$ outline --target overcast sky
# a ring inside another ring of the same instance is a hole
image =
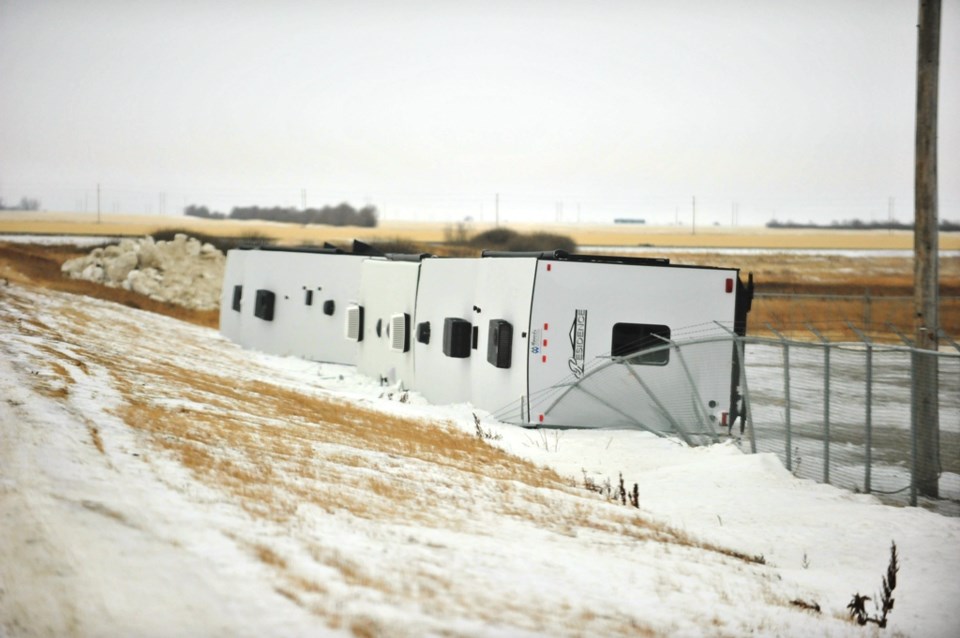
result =
[[[386,219],[493,219],[496,193],[500,194],[500,219],[607,221],[614,217],[643,217],[654,223],[690,222],[693,195],[697,197],[698,222],[730,224],[736,202],[741,224],[761,224],[772,218],[826,221],[837,218],[886,219],[891,209],[901,222],[912,218],[917,2],[913,0],[723,0],[362,2],[318,0],[233,2],[0,0],[0,195],[8,204],[29,195],[51,210],[96,210],[96,183],[101,183],[103,211],[178,214],[188,202],[220,209],[242,204],[313,206],[347,202],[378,205]],[[940,217],[960,221],[960,0],[944,0],[940,76]]]

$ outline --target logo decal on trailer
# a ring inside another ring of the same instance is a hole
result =
[[[587,309],[576,309],[574,319],[569,334],[572,351],[572,355],[568,361],[568,366],[576,378],[580,378],[584,375],[585,361],[585,342],[587,319]]]

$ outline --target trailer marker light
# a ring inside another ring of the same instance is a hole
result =
[[[542,355],[542,363],[546,363],[547,359],[547,357],[546,355]]]
[[[549,340],[545,339],[543,341],[543,345],[545,348],[548,344],[548,341]]]
[[[728,423],[728,412],[725,411],[721,413],[721,426],[723,427],[727,427]]]
[[[544,420],[544,416],[545,415],[541,414],[539,416],[539,422],[541,422],[541,424]]]
[[[548,330],[548,323],[544,323],[544,331]]]
[[[547,264],[546,267],[546,269],[548,272],[552,270],[552,264]]]
[[[725,289],[726,293],[729,293],[733,292],[733,279],[731,278],[727,278],[725,284]]]

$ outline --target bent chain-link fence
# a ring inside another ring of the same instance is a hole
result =
[[[902,346],[874,343],[864,335],[862,342],[831,342],[817,334],[818,341],[731,335],[670,343],[657,348],[672,348],[677,363],[652,374],[622,357],[610,357],[594,366],[591,373],[562,389],[550,410],[572,409],[588,400],[591,411],[600,406],[625,427],[639,427],[663,436],[677,436],[691,444],[706,444],[734,437],[746,452],[775,453],[793,475],[864,493],[875,494],[889,503],[914,504],[937,497],[940,511],[960,514],[960,350],[953,344],[937,353]],[[915,387],[935,387],[939,402],[939,427],[913,426]],[[732,416],[710,409],[721,378],[734,391],[719,402],[725,412],[734,404]],[[936,378],[914,372],[916,360],[934,357]],[[729,357],[717,356],[733,351],[732,371]],[[725,365],[711,365],[721,359]]]

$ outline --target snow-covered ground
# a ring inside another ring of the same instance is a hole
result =
[[[527,431],[480,415],[480,439],[470,406],[430,406],[416,395],[378,386],[347,368],[245,352],[210,330],[105,302],[9,284],[0,293],[0,635],[250,635],[681,635],[878,636],[848,620],[845,607],[855,592],[875,596],[894,540],[901,562],[888,629],[891,636],[960,636],[960,613],[952,604],[960,595],[960,521],[920,509],[887,507],[875,499],[793,477],[772,454],[745,455],[732,443],[694,449],[638,431]],[[639,510],[583,488],[584,482],[617,487],[621,473],[628,489],[638,484]],[[803,609],[792,601],[819,605],[821,612]]]

